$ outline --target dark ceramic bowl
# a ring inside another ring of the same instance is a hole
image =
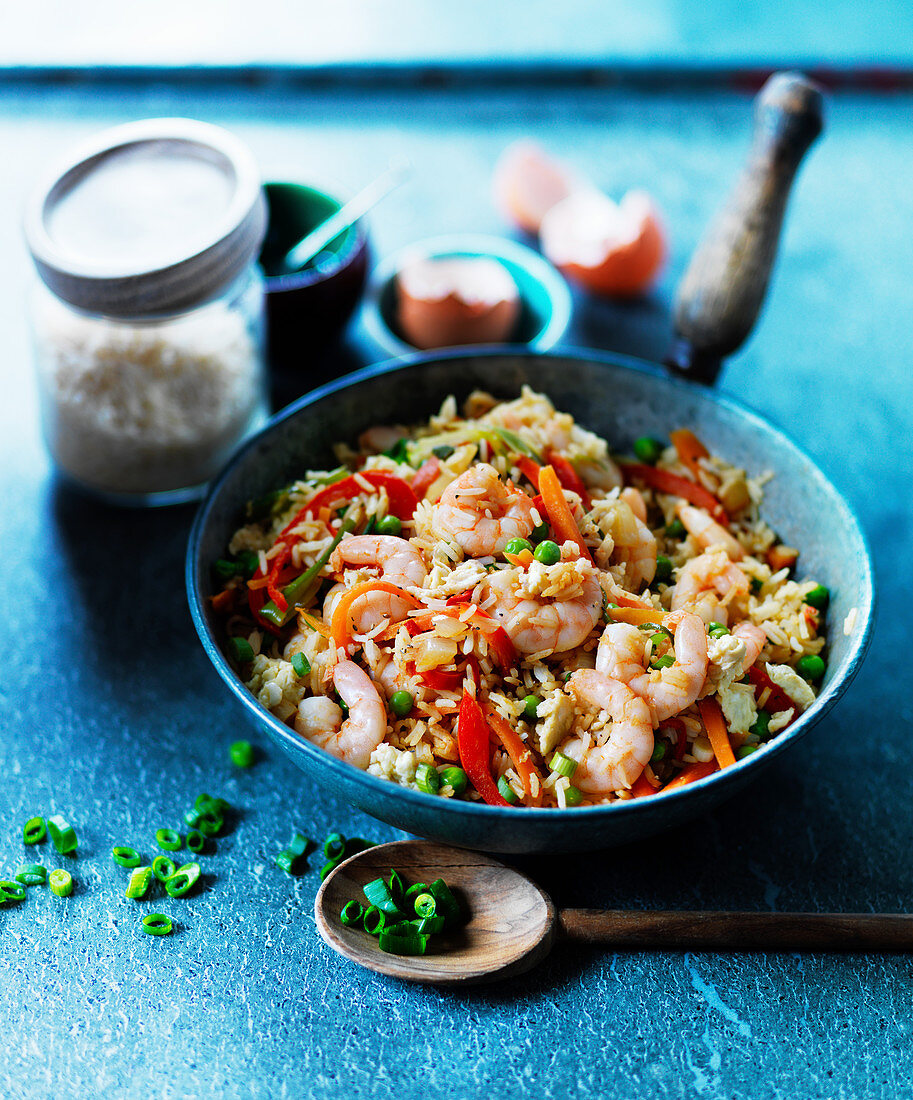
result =
[[[366,282],[369,254],[367,235],[362,222],[357,222],[329,243],[323,251],[301,270],[286,274],[276,274],[279,262],[300,239],[340,209],[341,203],[325,193],[301,184],[273,182],[264,185],[268,209],[268,228],[260,253],[260,263],[265,279],[265,301],[267,328],[267,351],[271,365],[284,370],[306,369],[305,352],[309,356],[327,346],[340,336],[361,299]]]
[[[535,852],[597,849],[632,841],[703,813],[737,792],[798,740],[834,706],[859,667],[869,637],[873,607],[872,569],[865,540],[849,507],[806,455],[755,414],[736,403],[634,360],[591,353],[540,356],[504,348],[492,351],[438,353],[372,367],[311,393],[278,416],[242,449],[215,482],[195,521],[189,544],[186,577],[192,615],[204,648],[225,684],[253,721],[302,768],[316,791],[329,790],[376,817],[415,834],[464,847],[500,852]],[[816,703],[786,731],[750,757],[691,786],[654,798],[566,811],[501,808],[437,797],[406,789],[353,768],[303,740],[257,703],[238,679],[220,650],[218,626],[210,612],[211,563],[220,556],[241,519],[245,502],[291,480],[303,470],[333,464],[332,442],[352,439],[371,424],[424,420],[451,392],[461,399],[478,386],[505,398],[515,397],[524,382],[550,395],[557,406],[609,440],[613,449],[626,452],[640,435],[666,437],[671,429],[687,424],[711,444],[714,452],[752,472],[774,471],[775,477],[767,486],[763,513],[786,543],[801,548],[801,569],[831,588],[827,671]],[[855,607],[855,623],[846,635],[842,625]]]

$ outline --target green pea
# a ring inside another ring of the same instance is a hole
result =
[[[655,743],[653,752],[650,759],[650,763],[657,763],[663,760],[667,753],[667,747],[665,743],[661,741]]]
[[[558,545],[554,541],[546,540],[539,543],[534,552],[534,558],[542,564],[548,566],[557,564],[561,559],[561,551]]]
[[[635,455],[641,463],[654,464],[660,457],[664,449],[662,442],[652,437],[641,437],[635,441],[633,447]]]
[[[671,560],[667,557],[663,555],[657,555],[655,576],[654,578],[657,582],[666,583],[671,579],[673,566]]]
[[[392,515],[388,515],[376,522],[376,530],[379,535],[398,536],[401,534],[402,524],[398,517]]]
[[[390,700],[390,708],[396,717],[401,718],[407,717],[414,705],[414,700],[413,696],[410,692],[403,690],[399,690],[393,694]]]
[[[666,536],[670,538],[679,539],[684,538],[686,534],[686,530],[681,520],[676,517],[673,521],[666,526],[665,531]]]
[[[812,655],[805,655],[798,660],[796,664],[796,670],[802,677],[808,681],[818,681],[823,677],[826,667],[825,663],[820,656]]]
[[[528,720],[533,722],[537,717],[537,708],[542,699],[533,694],[529,694],[524,698],[523,703],[524,704],[523,717]]]
[[[763,587],[763,583],[758,577],[752,577],[750,580],[750,587],[752,594],[758,595]]]
[[[530,536],[531,540],[535,542],[540,542],[548,537],[550,533],[550,528],[548,522],[543,522],[534,528]]]
[[[565,800],[566,806],[571,807],[579,805],[583,798],[582,792],[576,787],[570,784],[565,791]]]
[[[735,756],[739,759],[744,759],[759,750],[760,746],[755,744],[744,744],[736,750]]]
[[[830,596],[829,590],[826,586],[818,585],[805,596],[805,602],[823,613],[828,607]]]
[[[769,729],[769,724],[771,717],[770,712],[762,709],[757,712],[756,722],[749,727],[749,732],[759,737],[760,741],[766,741],[771,735]]]
[[[532,543],[528,540],[524,538],[512,538],[504,548],[504,552],[515,556],[520,554],[525,550],[532,552],[533,548]]]
[[[460,767],[456,766],[452,766],[444,769],[440,774],[440,777],[442,785],[449,785],[452,789],[455,796],[459,796],[466,791],[468,784],[468,777],[465,771]]]

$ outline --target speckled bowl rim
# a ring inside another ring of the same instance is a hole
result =
[[[225,684],[258,724],[265,726],[274,740],[313,757],[316,764],[337,773],[344,786],[354,784],[369,793],[399,798],[406,804],[427,809],[431,800],[440,819],[476,817],[490,822],[510,814],[512,823],[553,821],[556,827],[571,814],[593,823],[633,815],[664,814],[660,807],[685,806],[690,800],[699,805],[704,791],[743,778],[744,769],[768,764],[800,739],[832,709],[857,674],[871,639],[875,598],[871,551],[859,521],[843,496],[804,451],[758,413],[730,397],[708,390],[708,396],[717,404],[743,418],[750,426],[775,435],[779,443],[799,454],[824,490],[832,493],[848,529],[854,533],[861,550],[863,582],[857,603],[856,634],[848,649],[843,675],[832,680],[814,703],[785,732],[766,744],[762,754],[753,754],[731,766],[658,798],[633,799],[607,805],[569,809],[513,808],[443,798],[402,787],[348,765],[301,738],[258,703],[235,674],[210,631],[201,596],[196,587],[197,560],[204,530],[215,500],[236,466],[277,427],[321,399],[384,374],[393,377],[401,370],[425,363],[483,356],[549,358],[530,351],[525,344],[448,349],[379,362],[316,389],[278,413],[236,453],[213,483],[197,514],[190,533],[186,560],[185,579],[191,616],[204,649]],[[561,349],[558,358],[583,360],[657,377],[686,393],[696,384],[669,375],[652,363],[628,356],[584,349]]]
[[[549,302],[550,314],[545,324],[531,340],[513,346],[527,351],[544,352],[553,349],[567,330],[572,314],[572,296],[567,283],[557,269],[531,248],[510,239],[480,234],[462,234],[456,233],[420,240],[404,247],[384,258],[376,267],[370,277],[363,310],[364,325],[372,339],[386,354],[400,358],[419,355],[437,355],[438,351],[472,350],[477,354],[483,345],[464,345],[459,348],[433,349],[422,352],[396,335],[385,321],[381,307],[381,300],[385,287],[407,261],[414,258],[462,253],[474,256],[508,260],[524,270],[544,291]]]

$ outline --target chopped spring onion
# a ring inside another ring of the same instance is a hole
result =
[[[19,867],[15,873],[14,877],[17,882],[25,886],[32,886],[45,884],[47,880],[47,870],[43,865],[37,864],[27,864]]]
[[[424,883],[417,883],[408,887],[404,894],[404,904],[407,910],[414,910],[414,904],[416,900],[420,895],[428,893],[429,889],[428,885]]]
[[[568,778],[572,777],[578,766],[578,762],[572,758],[559,751],[553,755],[549,766],[552,772],[556,772],[560,775]]]
[[[638,630],[645,632],[650,631],[654,632],[651,636],[650,641],[658,635],[672,643],[674,639],[672,633],[665,627],[660,624],[651,621],[639,625]]]
[[[314,842],[300,833],[296,832],[292,836],[287,848],[276,857],[276,863],[282,870],[291,875],[300,873],[304,868],[304,860],[316,846]]]
[[[430,884],[429,891],[434,897],[437,903],[436,914],[444,917],[445,927],[451,927],[460,922],[462,918],[460,906],[444,879],[438,879]]]
[[[433,935],[438,934],[444,930],[445,922],[443,916],[435,915],[436,916],[421,919],[417,919],[410,922],[415,926],[420,933],[427,935]]]
[[[347,927],[363,927],[363,920],[365,913],[365,909],[354,899],[347,902],[343,907],[340,914],[341,923]]]
[[[668,583],[672,576],[673,569],[672,560],[662,554],[657,554],[656,563],[656,568],[654,576],[654,580],[661,583]]]
[[[248,767],[252,766],[255,760],[255,755],[253,746],[249,741],[244,740],[233,743],[230,747],[229,752],[230,758],[233,764],[239,767]]]
[[[657,670],[670,667],[675,664],[675,657],[671,654],[667,654],[650,662],[650,669]]]
[[[468,777],[465,771],[461,768],[457,766],[446,767],[440,774],[442,785],[451,787],[456,797],[464,793],[468,785]]]
[[[657,763],[661,761],[665,758],[667,751],[666,743],[658,740],[655,744],[650,760],[651,763]]]
[[[27,845],[34,845],[45,839],[46,834],[46,826],[44,818],[40,817],[33,817],[26,822],[23,828],[23,842]]]
[[[140,899],[144,897],[148,891],[153,879],[152,870],[150,866],[145,866],[141,867],[136,867],[132,872],[125,893],[125,897],[133,899]]]
[[[418,918],[423,919],[436,916],[437,904],[437,900],[431,893],[424,893],[416,896],[413,907],[415,913]]]
[[[234,660],[240,664],[251,662],[254,657],[254,652],[249,642],[245,639],[237,636],[234,636],[228,639],[227,647],[230,655]]]
[[[385,926],[386,922],[385,913],[376,906],[370,905],[364,912],[362,920],[362,928],[371,935],[378,935]]]
[[[173,929],[173,924],[171,918],[163,914],[152,913],[142,917],[141,926],[143,932],[150,935],[161,936],[170,934]]]
[[[391,873],[388,884],[391,897],[397,909],[402,910],[404,906],[405,884],[398,871],[391,869]]]
[[[455,448],[449,445],[445,444],[432,448],[431,454],[443,461],[452,456],[455,452]]]
[[[684,525],[680,519],[677,517],[665,526],[665,534],[668,538],[681,539],[685,537],[686,531]]]
[[[26,887],[22,883],[8,880],[0,880],[0,905],[7,902],[17,904],[25,900],[26,896]]]
[[[519,802],[519,798],[505,778],[503,776],[498,779],[497,788],[502,797],[511,805],[517,805]]]
[[[737,749],[735,753],[737,759],[743,759],[759,750],[761,746],[756,744],[744,744]]]
[[[417,767],[415,774],[415,778],[416,784],[420,790],[426,793],[434,795],[438,793],[440,788],[440,777],[438,772],[433,766],[426,764],[422,764]]]
[[[160,848],[166,851],[174,851],[178,850],[182,847],[182,843],[180,834],[174,830],[169,828],[161,828],[156,831],[155,836],[156,842]]]
[[[729,634],[729,630],[725,625],[715,621],[711,621],[707,626],[707,635],[714,638],[718,638]]]
[[[331,860],[324,864],[320,873],[321,881],[324,881],[339,865],[343,860],[340,858],[335,860]]]
[[[163,883],[175,873],[177,869],[176,863],[168,857],[163,855],[159,855],[153,859],[151,867],[152,872],[157,879]]]
[[[284,612],[279,610],[274,601],[269,600],[259,612],[259,619],[268,621],[278,628],[284,626],[294,615],[298,605],[305,597],[344,535],[351,531],[355,522],[350,519],[344,521],[330,544],[308,569],[283,589],[282,593],[288,605]]]
[[[583,793],[576,787],[571,785],[566,788],[564,794],[566,807],[573,807],[579,805],[583,798]]]
[[[381,950],[385,952],[400,955],[425,955],[428,937],[420,933],[417,928],[409,923],[405,922],[380,930],[379,945]]]
[[[112,851],[112,857],[115,863],[121,866],[129,868],[137,867],[141,862],[141,854],[133,848],[128,846],[115,846]]]
[[[186,895],[199,879],[200,873],[200,867],[198,863],[192,862],[183,865],[171,876],[164,883],[166,891],[171,897],[180,897]]]
[[[57,896],[64,897],[71,895],[73,888],[73,880],[71,875],[68,871],[61,869],[56,869],[49,874],[48,882],[52,892]]]
[[[308,658],[302,652],[296,652],[291,659],[291,663],[297,677],[303,678],[311,673],[311,666]]]
[[[186,839],[186,845],[191,851],[197,854],[201,853],[205,847],[206,843],[206,838],[198,829],[193,829],[188,832]]]
[[[69,854],[76,850],[78,843],[76,832],[63,816],[58,814],[47,818],[47,828],[54,846],[60,854]]]
[[[363,887],[363,892],[370,903],[386,914],[402,920],[403,914],[394,900],[389,886],[381,877],[370,882]]]
[[[757,736],[761,741],[765,741],[770,737],[769,724],[772,716],[770,712],[762,709],[757,711],[756,722],[749,727],[749,732]]]
[[[346,849],[346,839],[344,835],[338,832],[331,832],[324,842],[323,851],[324,856],[329,860],[334,860],[342,858]]]

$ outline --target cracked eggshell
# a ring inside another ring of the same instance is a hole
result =
[[[561,163],[551,158],[536,144],[530,141],[517,141],[506,148],[496,163],[492,184],[495,203],[505,216],[523,230],[533,234],[538,233],[543,218],[548,210],[582,186]]]

